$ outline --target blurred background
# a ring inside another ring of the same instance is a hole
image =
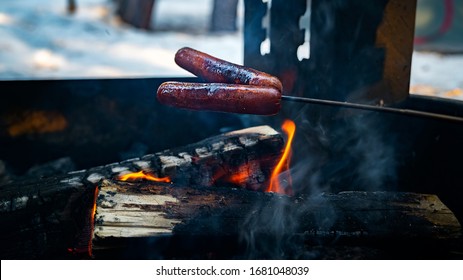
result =
[[[20,0],[1,0],[0,6],[0,80],[37,79],[97,78],[112,77],[179,77],[192,75],[176,66],[173,59],[175,53],[180,47],[188,46],[239,64],[243,62],[243,0]],[[418,0],[415,40],[410,89],[411,93],[458,99],[463,99],[463,0]]]

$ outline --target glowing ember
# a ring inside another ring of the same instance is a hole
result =
[[[295,133],[296,127],[294,122],[290,120],[285,120],[282,126],[282,130],[286,133],[287,137],[287,142],[282,156],[272,173],[269,186],[266,190],[268,192],[273,192],[287,194],[291,194],[291,177],[289,173],[289,163],[291,155],[291,146],[293,139]],[[287,182],[286,189],[280,181],[282,172],[285,172],[283,180]]]
[[[246,185],[247,181],[250,179],[252,170],[254,170],[258,168],[254,166],[253,166],[252,162],[248,162],[248,163],[243,164],[233,170],[234,172],[224,181],[237,185],[242,185],[242,186]]]
[[[228,181],[231,183],[238,185],[240,185],[245,184],[248,179],[250,175],[251,174],[244,172],[240,172],[242,173],[238,173],[231,175]]]
[[[154,175],[144,173],[144,171],[138,171],[140,172],[131,173],[119,176],[118,180],[123,181],[134,180],[141,179],[158,182],[163,182],[167,183],[171,182],[170,178],[168,177],[163,177],[161,178],[153,176]]]

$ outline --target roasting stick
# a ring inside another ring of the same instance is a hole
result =
[[[345,102],[329,100],[301,97],[288,96],[282,95],[281,98],[283,100],[293,102],[306,103],[340,107],[356,109],[371,111],[377,111],[389,113],[394,114],[399,114],[420,117],[430,118],[448,121],[460,122],[463,123],[463,118],[459,117],[441,114],[427,112],[415,110],[394,108],[354,103]]]
[[[212,111],[245,114],[268,115],[275,115],[280,111],[283,101],[315,104],[379,112],[412,116],[454,122],[463,123],[463,118],[454,116],[409,109],[396,108],[362,104],[312,98],[287,96],[283,95],[275,88],[236,84],[199,83],[164,82],[158,89],[157,96],[159,103],[186,109]]]

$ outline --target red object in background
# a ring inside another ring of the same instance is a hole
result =
[[[442,22],[438,30],[430,35],[424,36],[415,37],[414,42],[414,44],[418,45],[433,41],[442,36],[449,31],[452,25],[453,20],[454,16],[454,0],[443,0],[444,10],[444,17]]]

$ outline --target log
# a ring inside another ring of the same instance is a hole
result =
[[[40,258],[53,259],[69,258],[76,254],[84,256],[90,255],[89,248],[89,237],[92,228],[90,222],[93,194],[96,186],[84,180],[84,172],[56,176],[51,178],[17,182],[6,185],[0,187],[0,224],[2,228],[0,235],[2,247],[0,254],[1,259],[36,259]]]
[[[154,155],[150,161],[156,163],[150,170],[160,177],[169,177],[175,183],[192,187],[209,186],[227,186],[240,187],[255,190],[264,190],[268,185],[270,176],[283,151],[284,141],[280,134],[268,126],[259,126],[230,132],[222,135],[207,139],[191,145],[161,152]]]
[[[3,229],[0,233],[3,248],[0,253],[1,258],[50,258],[83,257],[91,255],[90,248],[93,224],[91,222],[95,186],[103,179],[113,179],[130,172],[144,171],[161,177],[168,176],[174,181],[194,187],[203,186],[224,186],[263,189],[268,183],[268,178],[282,151],[284,141],[279,133],[267,126],[249,128],[211,137],[197,143],[125,161],[73,172],[58,176],[15,182],[1,186],[0,199],[0,224]],[[232,180],[237,171],[247,176],[239,176],[238,180]]]
[[[93,252],[96,256],[111,257],[117,252],[137,258],[154,257],[206,257],[210,254],[216,255],[224,252],[224,239],[238,248],[252,249],[252,257],[269,258],[294,257],[294,253],[287,253],[294,248],[298,248],[297,258],[304,254],[305,244],[331,244],[335,239],[338,245],[341,240],[352,243],[363,244],[368,240],[374,243],[387,244],[400,242],[401,246],[413,244],[430,248],[432,244],[446,240],[459,240],[461,236],[461,227],[453,214],[435,195],[389,192],[344,192],[337,194],[325,194],[314,197],[293,197],[272,193],[253,192],[242,189],[220,188],[193,188],[172,184],[145,182],[129,183],[105,180],[100,184],[96,211],[93,244]],[[244,250],[225,257],[249,257]],[[144,250],[136,251],[127,244],[138,244]],[[195,255],[202,250],[204,255]],[[184,252],[191,251],[193,255]]]

